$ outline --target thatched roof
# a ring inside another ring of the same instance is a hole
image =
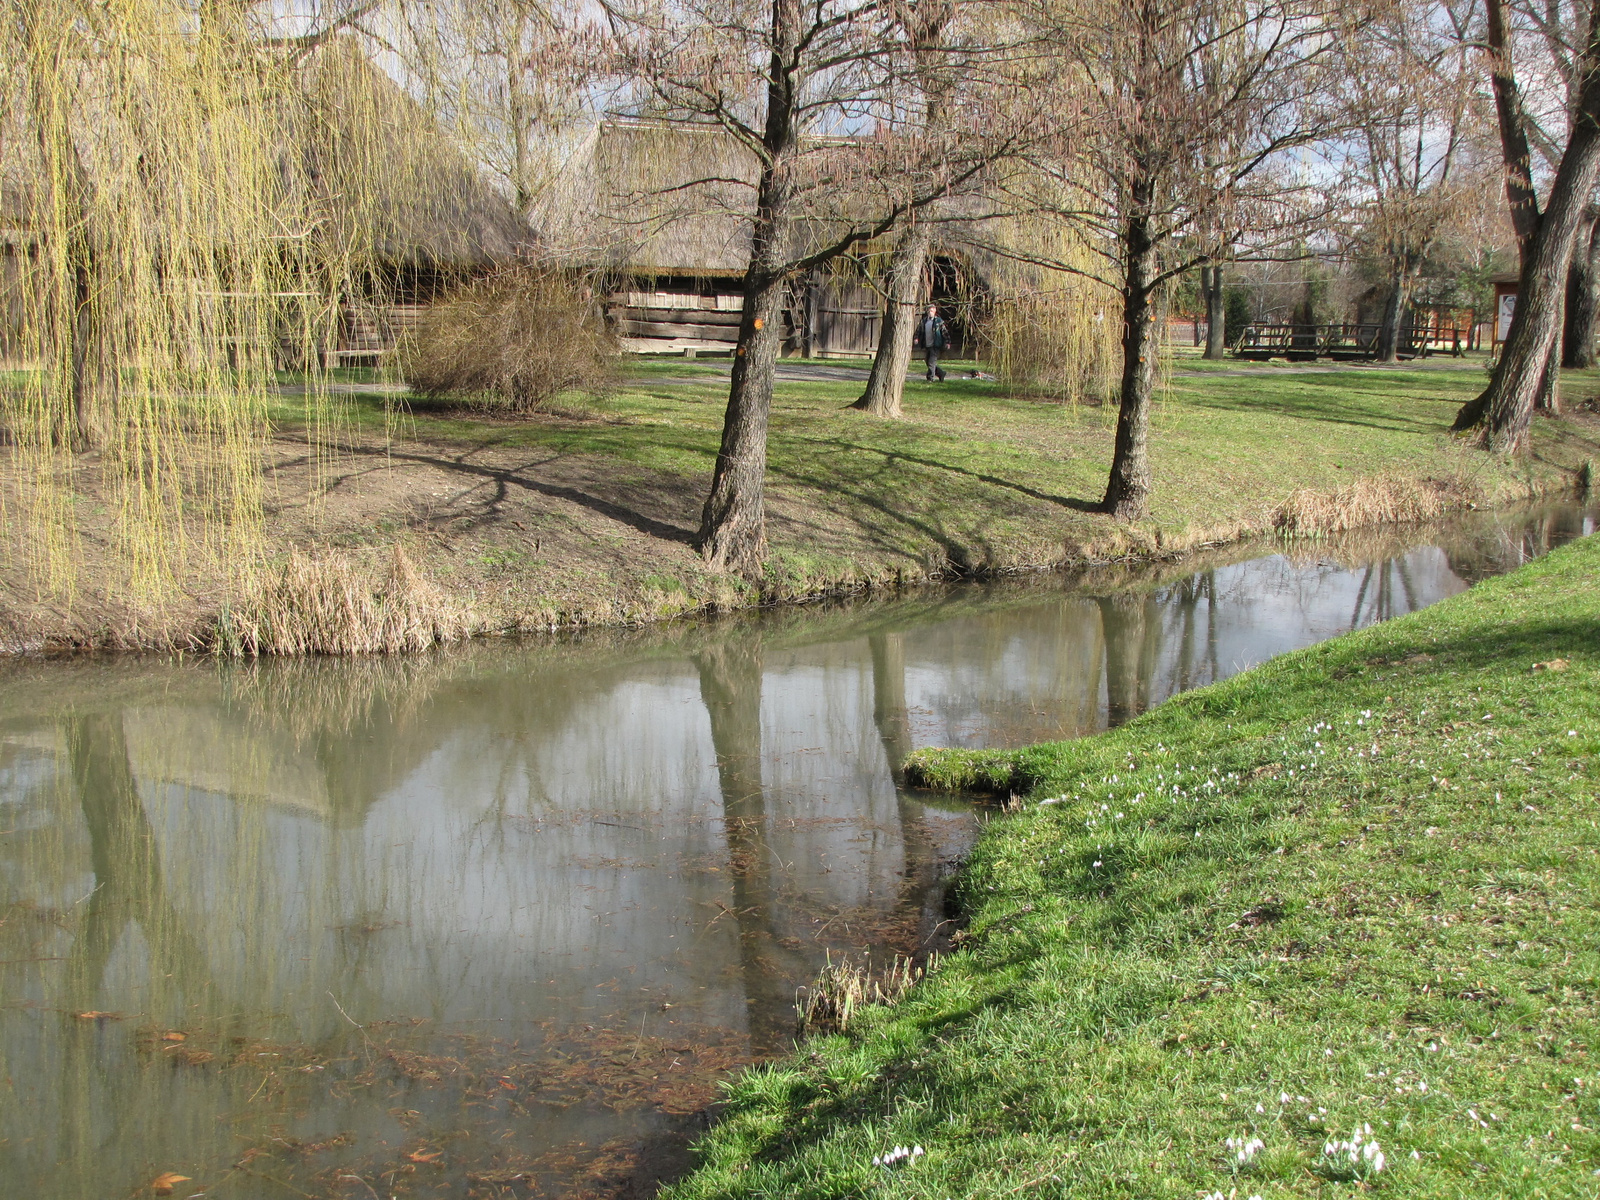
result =
[[[428,112],[379,69],[353,41],[339,39],[321,50],[306,74],[312,103],[297,162],[288,162],[286,183],[305,196],[309,207],[322,209],[355,255],[390,264],[477,269],[513,259],[532,242],[532,231],[501,193],[493,189]]]
[[[275,115],[280,143],[277,171],[282,184],[278,207],[289,229],[301,225],[333,243],[354,262],[467,270],[482,269],[514,258],[532,242],[532,232],[503,196],[488,183],[426,111],[368,58],[351,38],[336,38],[318,50],[299,71],[300,95],[280,102]],[[13,155],[0,166],[0,245],[32,242],[35,164],[29,155]]]
[[[563,171],[532,217],[542,245],[561,255],[592,265],[665,276],[730,276],[742,273],[749,258],[756,164],[755,157],[724,133],[646,121],[606,121],[592,127],[572,145]]]

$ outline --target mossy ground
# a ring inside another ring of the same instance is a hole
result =
[[[372,389],[373,372],[338,372],[344,399],[333,455],[312,450],[296,380],[285,377],[268,464],[267,559],[281,567],[292,545],[341,556],[355,576],[380,577],[398,544],[453,610],[445,624],[461,631],[529,630],[588,623],[614,624],[957,574],[1046,567],[1078,561],[1181,552],[1196,545],[1232,540],[1271,525],[1275,509],[1301,488],[1332,495],[1361,480],[1435,481],[1483,504],[1569,488],[1583,461],[1600,457],[1600,422],[1592,410],[1600,374],[1566,376],[1567,417],[1537,421],[1533,454],[1513,464],[1493,459],[1447,434],[1456,407],[1484,384],[1481,362],[1439,359],[1395,369],[1298,370],[1279,364],[1206,364],[1176,360],[1151,431],[1156,484],[1149,519],[1128,527],[1092,511],[1106,485],[1115,409],[1013,397],[954,362],[946,384],[908,383],[903,421],[882,421],[848,409],[863,389],[861,364],[786,360],[774,403],[767,487],[769,555],[765,576],[754,584],[706,572],[693,546],[726,406],[727,364],[679,359],[630,361],[622,386],[600,401],[565,400],[537,418],[505,421]],[[198,571],[168,608],[132,602],[90,564],[71,605],[39,600],[14,569],[0,580],[0,644],[180,645],[240,603],[228,571]],[[91,466],[83,478],[83,545],[109,537]]]
[[[790,1061],[744,1075],[703,1148],[702,1168],[667,1194],[673,1200],[725,1197],[1200,1197],[1217,1196],[1594,1197],[1600,1179],[1600,1070],[1600,538],[1589,538],[1432,608],[1274,661],[1100,736],[1001,755],[925,752],[924,777],[1026,786],[1023,810],[995,818],[960,879],[965,944],[899,1005],[869,1010],[848,1033],[806,1043]],[[1353,1172],[1323,1156],[1324,1141],[1370,1127],[1386,1158],[1382,1172]],[[924,1146],[925,1155],[888,1173],[870,1162],[897,1144]],[[1264,1146],[1242,1164],[1227,1139],[1260,1139]]]

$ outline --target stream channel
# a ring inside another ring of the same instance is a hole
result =
[[[164,1173],[175,1197],[643,1196],[684,1167],[723,1079],[742,1065],[783,1052],[793,1041],[795,996],[832,954],[883,963],[936,946],[949,931],[943,886],[979,831],[982,810],[969,800],[904,789],[894,768],[915,746],[1013,746],[1092,733],[1273,655],[1424,606],[1595,528],[1595,511],[1557,505],[1293,547],[1258,543],[1162,566],[925,589],[903,596],[556,639],[482,642],[421,657],[233,663],[145,656],[18,660],[0,667],[0,1194],[46,1200],[144,1196]]]

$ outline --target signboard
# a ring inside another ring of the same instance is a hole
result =
[[[1501,293],[1497,297],[1495,342],[1502,342],[1507,339],[1514,314],[1517,298],[1515,291]]]

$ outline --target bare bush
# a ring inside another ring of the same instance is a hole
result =
[[[409,338],[403,352],[404,374],[414,392],[432,399],[451,400],[482,409],[514,414],[534,413],[561,392],[602,395],[614,385],[621,347],[603,319],[592,286],[582,277],[563,271],[522,267],[477,280],[429,309]]]

